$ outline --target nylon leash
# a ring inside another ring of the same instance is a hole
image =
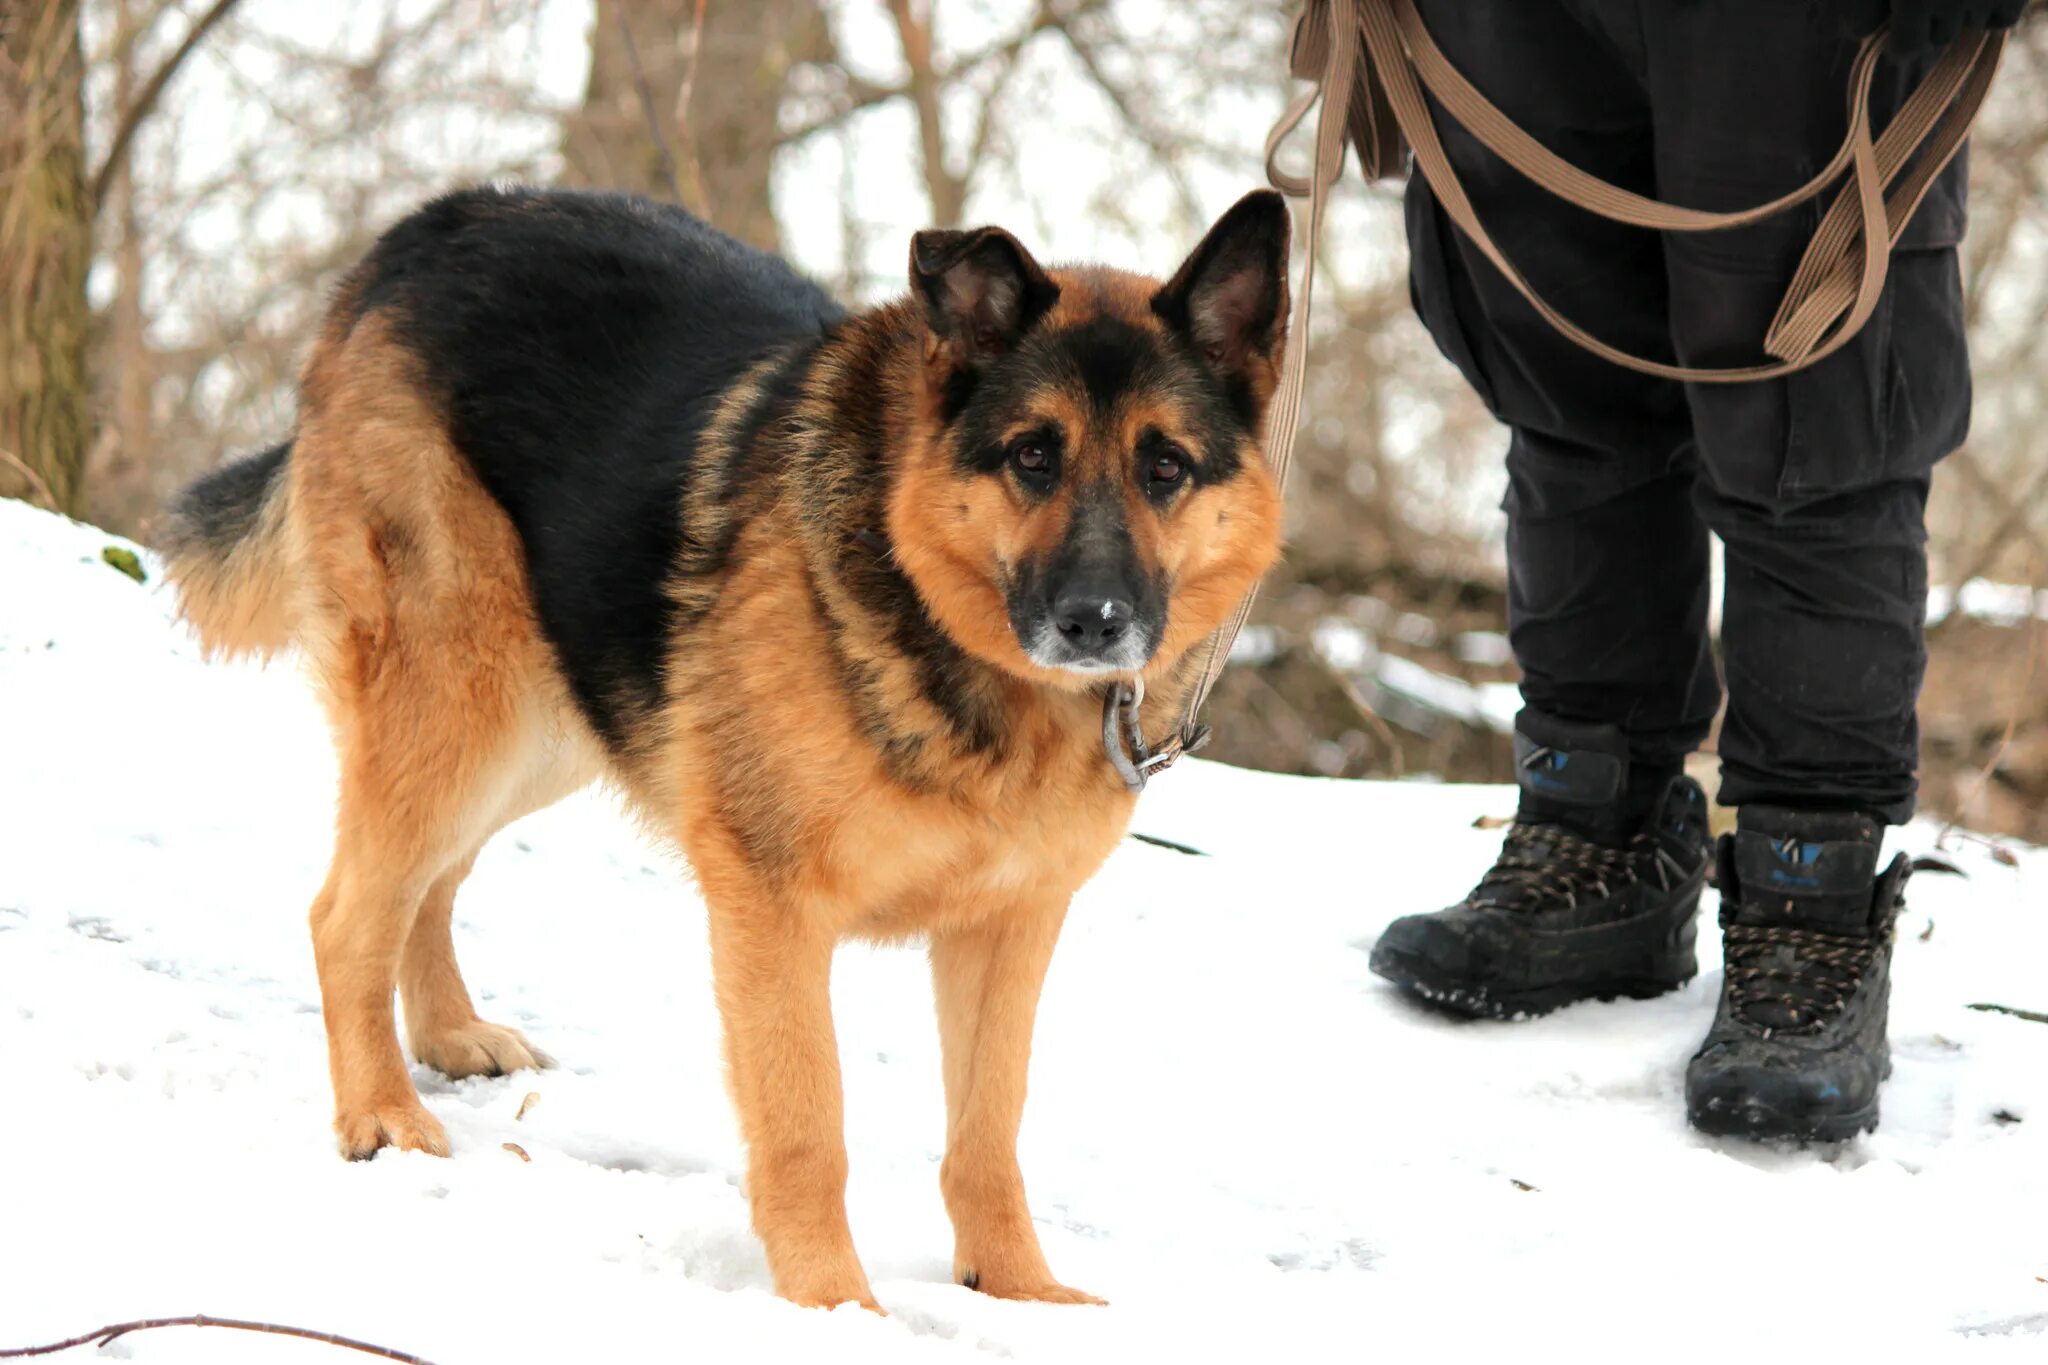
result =
[[[1325,100],[1318,116],[1310,197],[1308,241],[1301,288],[1294,299],[1281,376],[1269,409],[1262,447],[1270,470],[1284,502],[1306,382],[1306,343],[1317,250],[1328,195],[1342,169],[1346,124],[1334,101]],[[1211,731],[1199,721],[1201,712],[1257,599],[1256,584],[1222,628],[1207,642],[1203,665],[1183,704],[1176,726],[1158,750],[1135,760],[1121,752],[1110,717],[1123,710],[1142,747],[1142,733],[1137,718],[1143,695],[1142,684],[1111,686],[1105,700],[1105,746],[1130,791],[1142,791],[1149,777],[1206,744]],[[1339,4],[1324,4],[1330,52],[1325,74],[1333,89],[1349,89],[1361,54],[1357,27],[1340,22]],[[1309,106],[1298,97],[1293,120],[1298,123]],[[1299,197],[1296,180],[1276,187]],[[1299,22],[1306,23],[1318,7],[1312,5]]]
[[[1982,108],[2004,52],[2007,33],[1966,32],[1945,51],[1880,135],[1873,135],[1869,97],[1888,34],[1883,27],[1863,40],[1851,69],[1848,134],[1827,164],[1805,184],[1766,203],[1733,212],[1705,212],[1650,199],[1590,175],[1553,154],[1515,124],[1455,69],[1428,32],[1412,0],[1309,0],[1295,24],[1290,46],[1295,73],[1312,82],[1287,107],[1266,141],[1266,177],[1282,193],[1309,201],[1306,255],[1280,382],[1268,415],[1263,451],[1284,498],[1305,389],[1311,294],[1326,202],[1342,169],[1347,132],[1368,180],[1400,175],[1402,141],[1448,217],[1545,321],[1574,344],[1619,366],[1684,383],[1755,383],[1799,372],[1838,351],[1860,332],[1880,303],[1892,250],[1937,177],[1961,149]],[[1484,146],[1548,192],[1601,217],[1671,233],[1723,231],[1754,224],[1815,198],[1846,178],[1810,242],[1761,345],[1769,362],[1722,368],[1687,367],[1633,355],[1593,337],[1545,301],[1490,239],[1444,150],[1431,113],[1429,98]],[[1150,776],[1206,743],[1211,733],[1199,718],[1257,598],[1256,586],[1206,645],[1203,663],[1172,732],[1157,751],[1148,751],[1138,721],[1143,685],[1107,688],[1104,704],[1104,749],[1130,791],[1141,791]],[[1305,180],[1278,168],[1278,150],[1319,102],[1311,174]]]

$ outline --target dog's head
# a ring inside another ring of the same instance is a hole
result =
[[[920,233],[912,240],[911,279],[925,330],[921,408],[889,501],[895,555],[942,626],[966,650],[1015,674],[1065,687],[1163,670],[1221,625],[1278,554],[1281,502],[1260,448],[1260,427],[1279,376],[1288,314],[1289,217],[1278,194],[1258,191],[1228,210],[1168,282],[1102,268],[1042,269],[1015,238],[998,228]]]

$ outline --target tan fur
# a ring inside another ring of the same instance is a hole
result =
[[[948,1139],[940,1183],[956,1231],[955,1276],[993,1296],[1059,1302],[1097,1302],[1055,1281],[1039,1248],[1015,1154],[1037,998],[1070,898],[1122,838],[1133,803],[1101,754],[1098,695],[1068,677],[1037,670],[1018,650],[992,577],[1003,558],[1057,535],[1063,511],[1021,509],[991,480],[963,481],[939,444],[918,437],[930,397],[914,355],[891,381],[905,393],[899,479],[887,510],[888,539],[928,610],[967,652],[994,663],[1012,741],[1003,758],[926,757],[910,783],[865,734],[827,640],[872,659],[881,703],[910,726],[931,705],[863,619],[807,567],[837,527],[815,524],[786,501],[755,510],[708,613],[672,650],[670,699],[621,757],[606,754],[572,703],[533,614],[517,533],[451,444],[404,351],[375,313],[324,335],[304,375],[300,428],[263,560],[180,574],[201,631],[227,648],[274,648],[284,605],[323,691],[342,761],[334,861],[311,913],[342,1152],[359,1159],[386,1145],[446,1154],[448,1138],[415,1094],[400,1050],[392,995],[400,993],[413,1055],[457,1077],[546,1064],[521,1035],[478,1019],[455,962],[448,922],[456,892],[483,843],[504,824],[604,775],[619,784],[651,827],[671,833],[688,855],[707,906],[730,1086],[749,1151],[748,1193],[778,1293],[801,1304],[875,1303],[846,1222],[842,1098],[827,979],[837,942],[928,938],[944,1057]],[[1140,496],[1129,509],[1144,555],[1171,568],[1178,584],[1147,718],[1162,733],[1191,674],[1185,652],[1218,624],[1276,553],[1279,499],[1261,465],[1231,487],[1195,492],[1170,528]],[[1064,277],[1062,308],[1113,308],[1151,326],[1147,280],[1093,271]],[[1050,397],[1048,411],[1093,458],[1146,423],[1172,430],[1172,410],[1136,401],[1106,437]],[[734,427],[759,373],[737,384],[705,442]],[[829,421],[829,362],[805,398],[810,419]],[[678,581],[678,602],[702,608],[697,587]]]
[[[889,531],[900,564],[917,581],[926,605],[950,636],[975,656],[1045,688],[1092,692],[1094,683],[1071,673],[1042,669],[1031,663],[1010,628],[997,570],[1057,541],[1066,529],[1074,486],[1106,477],[1148,425],[1189,447],[1200,444],[1181,411],[1154,396],[1136,392],[1120,407],[1114,427],[1098,432],[1072,395],[1053,389],[1014,424],[1019,435],[1044,422],[1059,426],[1077,459],[1065,491],[1042,506],[1023,508],[994,480],[963,481],[952,466],[950,449],[912,441],[889,503]],[[1189,681],[1187,653],[1230,615],[1249,586],[1278,559],[1281,500],[1255,444],[1240,452],[1254,473],[1228,486],[1199,490],[1175,513],[1172,533],[1136,489],[1126,487],[1127,518],[1143,561],[1163,565],[1176,580],[1169,628],[1144,676],[1154,699],[1146,710],[1154,719],[1172,716]],[[1045,325],[1059,328],[1106,314],[1155,332],[1161,327],[1148,302],[1158,282],[1123,271],[1085,268],[1054,272],[1063,290]],[[921,390],[935,406],[946,356],[935,347],[926,357],[930,375]],[[1277,361],[1261,366],[1254,389],[1262,405],[1278,382]]]
[[[492,1073],[537,1063],[540,1055],[514,1031],[479,1021],[455,964],[447,923],[457,887],[483,843],[501,826],[582,786],[598,772],[597,745],[568,699],[532,619],[516,537],[504,516],[465,468],[410,378],[410,366],[374,318],[345,336],[324,338],[305,374],[300,428],[289,469],[290,555],[318,591],[301,594],[297,632],[334,725],[341,771],[335,859],[311,913],[342,1151],[358,1159],[387,1144],[446,1154],[447,1137],[417,1099],[398,1046],[391,996],[401,983],[414,1054],[454,1075]]]

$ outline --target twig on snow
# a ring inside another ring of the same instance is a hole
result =
[[[2048,1013],[2039,1012],[2016,1008],[1994,1003],[1982,1002],[1968,1004],[1966,1008],[1977,1011],[1997,1013],[2036,1023],[2048,1024]]]
[[[1938,837],[1936,845],[1941,846],[1950,838],[1982,845],[1993,860],[2010,867],[2018,867],[2018,857],[2011,849],[1995,839],[1958,828],[1949,828]],[[1920,868],[1918,863],[1929,860],[1916,860],[1916,870],[1954,871],[1959,875],[1968,875],[1952,865],[1941,867]]]
[[[420,1356],[322,1331],[262,1322],[191,1315],[181,1317],[146,1319],[104,1326],[87,1333],[46,1345],[0,1349],[0,1358],[23,1358],[49,1355],[87,1345],[103,1346],[128,1333],[168,1327],[215,1327],[286,1336],[315,1341],[410,1365],[433,1365]]]
[[[1135,841],[1191,856],[1204,857],[1209,856],[1201,850],[1193,846],[1163,837],[1133,831],[1127,836]]]

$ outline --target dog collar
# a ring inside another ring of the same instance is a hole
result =
[[[1105,688],[1102,733],[1105,755],[1128,790],[1135,794],[1144,790],[1151,776],[1166,769],[1185,754],[1196,751],[1210,740],[1210,728],[1197,723],[1172,735],[1157,752],[1150,749],[1144,734],[1139,711],[1145,698],[1145,684],[1141,676],[1130,683],[1115,683]]]

